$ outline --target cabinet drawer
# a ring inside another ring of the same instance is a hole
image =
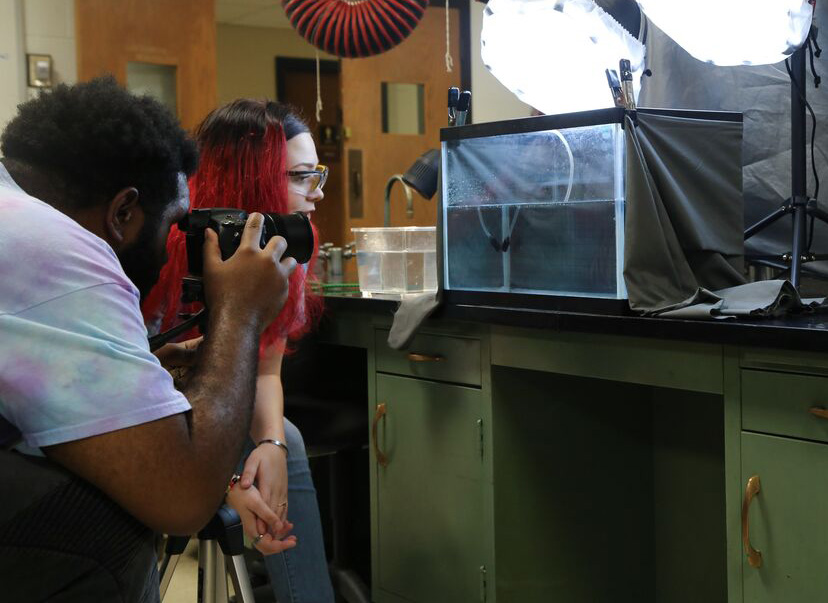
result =
[[[766,371],[742,370],[741,374],[742,386],[742,428],[746,430],[778,435],[790,436],[823,442],[828,442],[828,419],[810,413],[811,408],[828,409],[828,377],[822,377]]]
[[[479,339],[423,334],[416,335],[409,349],[404,351],[391,349],[387,344],[388,330],[375,330],[376,371],[442,381],[481,386],[481,346]]]

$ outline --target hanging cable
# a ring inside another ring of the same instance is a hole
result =
[[[452,72],[453,64],[453,59],[451,55],[450,48],[450,19],[449,4],[450,0],[446,0],[445,11],[446,35],[446,51],[445,55],[446,71],[448,73]]]
[[[318,125],[321,121],[321,113],[323,109],[323,105],[321,91],[320,63],[320,59],[318,49],[315,54],[316,60],[316,83],[317,95],[315,111],[315,116]]]

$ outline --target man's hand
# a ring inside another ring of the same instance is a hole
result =
[[[254,540],[254,546],[264,555],[276,554],[296,546],[297,541],[295,535],[288,535],[294,526],[289,522],[280,520],[272,510],[268,507],[255,485],[246,489],[234,488],[227,495],[226,502],[239,513],[244,530],[248,537]]]
[[[264,218],[262,214],[252,213],[247,220],[239,247],[228,260],[222,262],[217,234],[211,229],[205,230],[204,261],[204,280],[206,304],[212,312],[223,309],[241,317],[255,321],[261,330],[271,323],[281,311],[289,293],[288,278],[296,267],[296,261],[292,258],[281,259],[287,245],[285,239],[278,236],[272,237],[263,250],[259,247]]]
[[[266,443],[254,449],[247,458],[239,485],[243,489],[253,487],[254,483],[268,507],[281,519],[285,520],[287,516],[288,485],[287,468],[287,457],[283,448]]]

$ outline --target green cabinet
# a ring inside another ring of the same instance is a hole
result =
[[[742,528],[741,533],[743,602],[748,603],[790,603],[828,601],[828,454],[828,417],[822,416],[828,396],[828,379],[825,375],[824,359],[814,354],[788,354],[754,351],[744,352],[741,374],[742,430],[741,434]],[[754,554],[752,563],[747,555],[751,549],[761,552],[761,563]],[[751,490],[747,485],[752,478],[755,487]]]
[[[745,603],[812,603],[828,601],[828,464],[828,445],[819,443],[754,433],[744,432],[742,436],[742,477],[745,484],[751,476],[759,476],[760,490],[745,508],[750,545],[762,554],[761,567],[751,567],[745,555],[743,566],[743,599]]]
[[[664,340],[430,321],[405,352],[387,348],[388,319],[367,316],[354,320],[337,319],[336,342],[367,347],[371,433],[372,599],[374,603],[493,603],[628,601],[639,603],[828,603],[828,355]],[[760,567],[751,566],[744,553],[744,536],[763,555]],[[761,488],[743,509],[746,482],[757,475]]]
[[[481,600],[485,595],[486,535],[490,530],[485,519],[483,453],[483,401],[480,389],[401,376],[376,373],[376,404],[384,404],[385,414],[372,417],[376,423],[375,447],[386,460],[384,466],[376,461],[371,469],[376,472],[373,517],[375,523],[374,576],[374,600],[378,603],[389,601],[411,601],[419,603],[455,603]]]

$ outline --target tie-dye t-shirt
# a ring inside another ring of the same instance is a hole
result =
[[[190,410],[190,404],[173,386],[173,380],[150,351],[139,305],[139,292],[127,277],[111,247],[66,215],[27,194],[15,184],[4,167],[0,165],[0,357],[0,444],[7,444],[22,435],[25,451],[106,433]]]

